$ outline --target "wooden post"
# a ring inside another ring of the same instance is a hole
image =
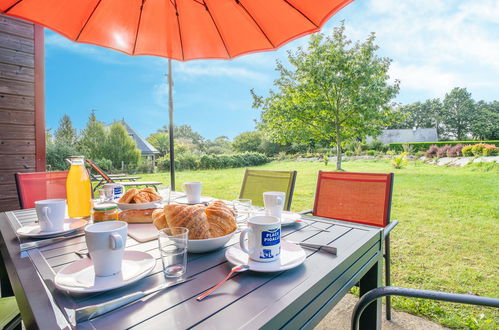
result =
[[[173,87],[172,72],[172,68],[171,59],[168,59],[168,77],[169,99],[169,134],[170,156],[170,166],[171,186],[171,190],[175,192],[175,171],[174,166],[175,168],[174,155],[174,134],[173,111],[174,111],[173,104],[173,98],[172,91]]]

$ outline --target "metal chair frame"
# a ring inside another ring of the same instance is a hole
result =
[[[359,300],[355,306],[352,314],[351,325],[351,330],[358,330],[360,317],[364,310],[377,299],[382,297],[399,296],[445,301],[466,304],[479,305],[499,308],[499,299],[495,298],[484,297],[461,294],[456,294],[443,292],[397,287],[384,286],[372,290],[363,295]]]

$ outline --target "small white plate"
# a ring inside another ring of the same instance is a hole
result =
[[[281,226],[287,226],[292,225],[297,223],[296,220],[300,220],[302,218],[301,214],[293,212],[287,211],[283,211],[281,217]],[[253,212],[253,216],[261,215],[265,215],[265,210],[263,209],[259,209],[254,211]]]
[[[122,210],[139,210],[157,208],[161,208],[162,206],[162,199],[157,201],[146,203],[116,203],[119,209]]]
[[[237,244],[228,248],[225,254],[227,260],[234,265],[247,264],[250,266],[250,270],[258,272],[275,272],[290,269],[300,265],[306,260],[306,252],[299,246],[285,241],[281,241],[281,250],[280,259],[272,262],[259,262],[249,259],[248,254],[241,250],[239,244]]]
[[[74,262],[61,269],[55,276],[55,286],[59,289],[68,291],[74,293],[92,293],[106,291],[122,287],[135,282],[143,278],[151,272],[155,266],[156,259],[148,253],[139,251],[124,251],[122,266],[122,271],[115,275],[96,278],[92,261],[89,257]]]
[[[41,231],[40,224],[36,223],[18,228],[16,232],[20,236],[28,237],[33,238],[42,238],[53,237],[63,235],[72,231],[74,231],[87,225],[88,221],[81,219],[71,219],[69,218],[64,220],[63,229],[59,231],[53,231],[49,232],[45,231]]]
[[[205,204],[210,202],[214,200],[213,198],[207,197],[201,197],[199,203],[188,203],[187,201],[187,197],[184,196],[176,199],[171,199],[172,204],[173,203],[184,204],[192,205],[201,204]]]

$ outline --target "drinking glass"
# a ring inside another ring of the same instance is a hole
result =
[[[168,278],[181,277],[186,272],[187,256],[188,229],[183,227],[173,227],[171,228],[166,228],[159,231],[158,240],[159,248],[163,266],[164,276]]]
[[[169,185],[166,185],[159,189],[159,193],[162,198],[163,203],[166,205],[170,204],[171,194],[171,189]]]
[[[239,223],[245,223],[246,220],[251,216],[252,206],[252,200],[250,199],[235,199],[237,200],[233,200],[233,209],[236,214],[236,221]]]

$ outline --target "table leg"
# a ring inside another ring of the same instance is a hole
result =
[[[12,296],[14,295],[11,284],[10,283],[5,265],[2,258],[1,253],[0,255],[0,297],[5,297]]]
[[[374,329],[378,330],[381,329],[381,299],[377,299],[366,308],[361,316],[359,325],[359,329],[365,329],[367,330]],[[365,275],[361,278],[360,283],[360,296],[377,287],[381,286],[382,262],[382,258],[379,258],[378,260]]]

